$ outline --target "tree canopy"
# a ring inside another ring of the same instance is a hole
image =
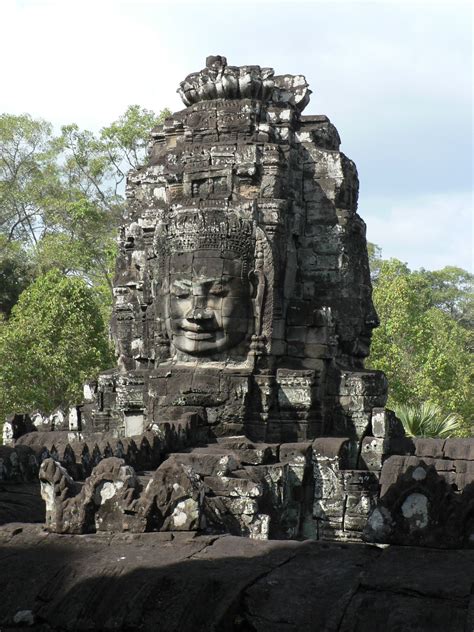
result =
[[[135,105],[129,107],[119,119],[95,134],[74,124],[63,126],[60,135],[55,136],[50,123],[33,119],[28,115],[17,116],[6,114],[0,116],[0,237],[19,246],[24,257],[30,261],[36,276],[57,268],[67,275],[71,274],[80,276],[98,293],[104,317],[108,317],[111,304],[116,245],[116,231],[121,221],[125,206],[124,187],[127,170],[143,165],[150,130],[167,116],[169,111],[165,110],[158,114]],[[18,297],[13,283],[11,296],[2,310],[5,315]],[[13,271],[10,264],[9,278],[22,276],[20,269]]]
[[[408,405],[420,405],[426,401],[438,405],[443,414],[457,413],[463,418],[466,430],[472,422],[474,411],[473,381],[474,369],[472,354],[474,335],[471,317],[473,301],[471,287],[473,276],[460,268],[449,267],[433,272],[424,270],[412,271],[403,263],[395,259],[383,261],[380,256],[376,260],[373,298],[381,324],[374,332],[368,365],[385,372],[389,382],[389,406]]]
[[[18,243],[14,241],[9,241],[5,235],[0,234],[0,316],[8,317],[13,307],[18,300],[21,293],[32,281],[34,277],[34,270],[30,259]]]
[[[22,293],[18,302],[13,308],[9,322],[0,324],[0,409],[2,417],[11,412],[39,409],[48,413],[60,405],[68,405],[81,400],[82,384],[87,378],[110,365],[112,358],[105,327],[94,292],[88,287],[83,279],[64,276],[59,270],[52,270],[38,278]]]

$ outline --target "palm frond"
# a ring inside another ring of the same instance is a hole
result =
[[[419,437],[428,437],[447,438],[459,435],[463,428],[462,418],[457,413],[451,413],[445,416],[441,409],[437,404],[428,401],[418,405],[400,405],[395,408],[395,413],[402,423],[408,436]]]

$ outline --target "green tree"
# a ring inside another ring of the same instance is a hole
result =
[[[59,182],[57,158],[60,150],[55,146],[51,125],[43,120],[34,120],[28,115],[16,115],[4,114],[0,116],[0,233],[8,238],[30,246],[35,246],[44,229],[44,211],[50,200],[55,198]]]
[[[381,324],[374,333],[369,361],[370,367],[385,371],[389,381],[389,406],[395,407],[400,404],[419,405],[427,401],[437,404],[444,414],[457,413],[462,416],[465,425],[471,424],[474,411],[474,399],[472,393],[472,385],[474,370],[471,350],[473,345],[473,332],[460,324],[439,302],[439,297],[426,271],[411,272],[406,265],[395,259],[382,261],[374,288],[373,298]]]
[[[430,271],[423,268],[417,271],[411,272],[413,278],[417,277],[420,287],[425,286],[429,289],[430,305],[439,308],[462,325],[470,329],[474,329],[474,275],[464,269],[453,266],[445,266],[442,270]],[[382,257],[382,249],[376,244],[369,242],[367,243],[372,283],[376,286],[384,259]]]
[[[47,265],[58,266],[66,272],[68,265],[83,274],[99,292],[106,314],[111,308],[116,249],[116,229],[120,225],[125,209],[124,191],[126,174],[131,169],[138,169],[145,161],[147,144],[151,129],[163,121],[170,114],[168,109],[158,114],[134,104],[116,121],[104,128],[96,135],[89,131],[80,129],[75,124],[63,126],[61,136],[57,141],[64,162],[62,167],[63,193],[48,216],[50,230],[39,250],[43,270]]]
[[[58,141],[58,146],[61,150],[65,159],[64,172],[68,185],[84,196],[86,200],[96,208],[107,212],[113,217],[121,218],[124,210],[125,200],[123,195],[126,175],[130,169],[136,169],[144,164],[149,135],[152,128],[161,123],[170,113],[168,109],[158,114],[135,105],[129,107],[121,117],[110,125],[101,129],[98,135],[86,130],[81,130],[74,124],[63,126],[61,137]]]
[[[81,401],[83,382],[109,366],[113,361],[104,326],[94,293],[82,279],[64,276],[56,270],[37,278],[33,284],[23,292],[8,321],[0,324],[0,420],[11,412],[38,409],[48,413],[60,405],[65,406]]]
[[[382,262],[382,249],[376,244],[367,241],[368,256],[369,260],[370,272],[372,283],[376,284]]]
[[[10,314],[11,310],[16,303],[22,291],[32,282],[34,274],[34,269],[28,255],[18,243],[8,240],[6,236],[0,233],[0,316],[7,318]]]
[[[457,322],[470,329],[474,329],[474,296],[473,289],[474,275],[463,269],[452,266],[447,266],[442,269],[437,271],[420,270],[419,274],[424,277],[432,292],[432,302],[434,307],[437,307],[447,314]]]
[[[112,363],[104,321],[108,321],[112,300],[112,284],[116,253],[116,231],[121,222],[125,205],[125,179],[127,170],[143,165],[150,130],[170,113],[166,110],[158,114],[132,105],[119,119],[96,134],[78,129],[77,125],[64,126],[59,137],[55,137],[50,124],[26,115],[16,116],[5,114],[0,116],[0,423],[9,412],[39,408],[45,411],[80,400],[83,381]],[[35,277],[35,282],[25,290]]]
[[[5,114],[0,117],[0,234],[10,242],[15,242],[23,249],[24,257],[30,261],[35,274],[42,274],[52,269],[60,269],[64,274],[80,276],[97,292],[103,316],[108,319],[112,302],[112,289],[116,249],[116,231],[121,222],[125,206],[124,186],[127,171],[144,163],[149,132],[169,114],[168,109],[158,114],[135,105],[130,107],[119,119],[96,134],[79,129],[77,125],[63,126],[60,137],[54,137],[51,125],[43,121],[35,121],[28,115],[16,116]]]

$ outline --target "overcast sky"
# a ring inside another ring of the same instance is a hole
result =
[[[176,93],[177,84],[190,72],[201,69],[208,54],[224,54],[233,65],[252,64],[274,67],[277,73],[305,74],[314,94],[305,114],[325,113],[337,127],[342,139],[342,150],[356,162],[361,182],[359,212],[368,225],[368,238],[382,247],[384,257],[397,257],[413,268],[437,269],[449,264],[472,269],[472,8],[469,2],[296,2],[222,0],[215,2],[77,0],[0,0],[0,53],[1,65],[0,112],[29,113],[58,125],[72,122],[95,131],[115,120],[132,103],[158,111],[167,106],[174,111],[183,107]]]

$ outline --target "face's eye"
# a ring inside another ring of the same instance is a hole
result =
[[[191,294],[191,288],[179,285],[173,285],[171,289],[171,295],[176,298],[180,299],[184,299],[188,298]]]
[[[185,299],[189,297],[190,295],[190,293],[186,291],[182,290],[177,290],[179,291],[172,291],[172,296],[179,299]]]
[[[223,297],[227,295],[228,291],[224,286],[220,284],[216,284],[216,285],[211,286],[209,290],[209,295],[217,297]]]

